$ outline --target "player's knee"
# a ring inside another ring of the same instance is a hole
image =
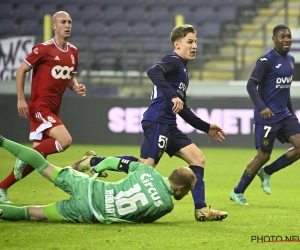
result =
[[[298,160],[300,157],[300,148],[298,147],[294,149],[296,152],[296,156]]]
[[[268,153],[259,153],[256,157],[258,161],[262,164],[264,164],[270,160],[270,154]]]
[[[202,154],[194,158],[193,159],[189,164],[192,165],[204,167],[206,162],[205,156]]]
[[[69,135],[69,137],[66,137],[59,140],[57,140],[60,145],[63,149],[64,150],[66,150],[72,143],[72,139]]]
[[[154,168],[156,168],[156,165],[154,159],[150,158],[144,159],[145,158],[140,158],[139,161],[139,163],[146,164],[147,164],[153,167]]]

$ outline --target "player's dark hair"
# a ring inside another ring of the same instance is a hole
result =
[[[196,181],[196,177],[194,173],[187,168],[183,167],[179,167],[174,170],[169,177],[169,181],[170,179],[174,184],[182,186],[184,186],[184,188],[188,188],[191,189]]]
[[[273,36],[277,36],[276,35],[279,31],[280,30],[284,29],[288,29],[291,34],[289,27],[288,27],[285,25],[280,24],[282,25],[278,25],[273,28]]]
[[[189,33],[197,34],[197,33],[193,26],[189,24],[183,24],[178,26],[173,29],[170,35],[170,39],[172,43],[183,38]]]

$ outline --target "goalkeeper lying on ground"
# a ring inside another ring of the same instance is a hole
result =
[[[174,170],[168,178],[162,176],[153,168],[150,165],[142,164],[124,159],[109,157],[104,160],[92,169],[100,174],[106,170],[122,171],[130,174],[126,178],[117,182],[106,182],[96,179],[97,173],[92,178],[69,167],[65,168],[56,167],[48,162],[44,157],[34,150],[4,138],[0,134],[0,147],[3,147],[19,159],[35,168],[40,174],[70,195],[70,199],[43,206],[26,206],[20,207],[5,205],[0,205],[0,217],[4,220],[9,220],[62,221],[94,223],[100,222],[107,224],[118,222],[141,223],[148,223],[153,222],[172,211],[173,207],[172,196],[177,200],[183,199],[194,186],[196,181],[196,177],[192,171],[186,167],[180,167]]]

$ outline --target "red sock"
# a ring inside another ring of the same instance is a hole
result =
[[[48,138],[40,143],[40,144],[33,148],[34,149],[39,152],[45,157],[50,154],[51,154],[59,152],[57,149],[56,144],[56,139],[52,138]],[[12,171],[0,184],[0,188],[5,189],[7,189],[17,182],[17,181],[14,175],[14,171],[12,169]],[[24,169],[22,176],[22,178],[23,178],[29,174],[34,171],[34,168],[27,164]],[[58,145],[59,147],[61,146],[59,145]]]
[[[34,148],[35,150],[39,152],[44,156],[45,156],[59,152],[63,151],[63,150],[60,145],[56,140],[57,139],[51,138],[47,138],[49,139],[44,140],[38,145],[35,147]],[[59,147],[59,150],[56,148]]]
[[[35,170],[33,167],[27,164],[24,169],[24,170],[22,174],[22,178],[26,177],[26,176]]]
[[[16,180],[14,175],[14,171],[12,169],[12,171],[0,184],[0,188],[5,189],[9,188],[12,185],[16,182],[18,181]]]

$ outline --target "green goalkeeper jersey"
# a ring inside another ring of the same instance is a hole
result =
[[[89,203],[93,213],[100,222],[109,224],[110,223],[117,222],[148,223],[153,222],[172,211],[174,205],[172,201],[172,192],[169,180],[158,173],[154,168],[149,165],[135,162],[131,162],[129,166],[129,175],[128,177],[117,182],[105,182],[95,179],[91,180],[89,187]],[[120,159],[112,158],[107,158],[97,166],[104,166],[102,170],[111,169],[116,169]]]

